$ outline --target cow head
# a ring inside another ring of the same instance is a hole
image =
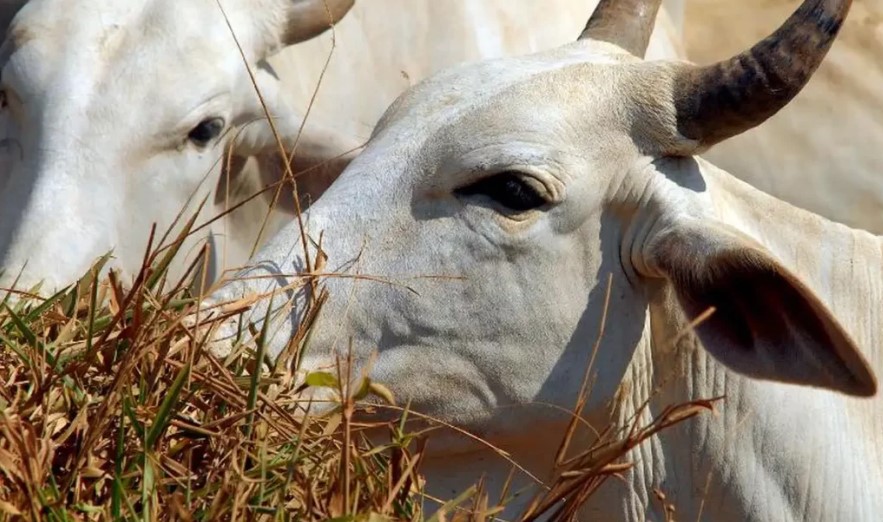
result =
[[[550,52],[465,66],[435,76],[402,95],[383,116],[365,150],[307,213],[304,239],[296,222],[281,232],[254,258],[254,266],[218,292],[207,304],[273,294],[253,307],[250,321],[273,320],[267,347],[274,357],[286,349],[316,292],[301,276],[311,261],[325,260],[319,280],[329,291],[301,363],[304,372],[334,366],[335,357],[353,349],[356,364],[367,364],[378,350],[370,373],[421,412],[477,430],[487,436],[518,433],[542,411],[559,416],[554,408],[527,409],[532,402],[572,406],[606,310],[608,325],[595,364],[599,374],[592,395],[596,405],[613,397],[638,347],[675,322],[683,326],[713,305],[719,310],[695,332],[707,350],[735,371],[758,378],[820,386],[859,396],[875,393],[875,378],[848,335],[812,292],[769,251],[729,224],[716,211],[711,167],[692,156],[720,141],[756,126],[783,107],[807,82],[833,40],[850,2],[808,0],[776,33],[739,56],[707,67],[641,60],[657,2],[603,1],[579,41]],[[216,333],[216,349],[223,352],[236,334],[237,322],[229,322]]]
[[[13,20],[0,53],[0,252],[0,288],[19,278],[19,289],[43,281],[44,292],[67,284],[83,273],[96,258],[113,249],[117,266],[130,272],[138,268],[152,223],[164,232],[180,213],[188,216],[216,186],[225,144],[238,135],[234,152],[249,155],[275,144],[247,67],[251,68],[269,110],[275,116],[284,111],[275,77],[260,61],[282,47],[320,34],[349,10],[353,0],[142,0],[121,2],[116,0],[32,0],[24,5]],[[285,140],[298,126],[279,124]]]

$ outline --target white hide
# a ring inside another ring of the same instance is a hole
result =
[[[317,90],[311,112],[322,120],[340,122],[340,131],[367,140],[381,114],[404,90],[440,70],[466,62],[528,53],[551,48],[575,40],[598,0],[557,0],[553,2],[539,2],[528,0],[448,0],[442,2],[425,0],[360,0],[335,31],[281,52],[269,60],[287,86],[292,86],[292,106],[306,107]],[[681,57],[680,28],[671,20],[684,10],[684,0],[664,0],[648,52],[648,59]],[[327,71],[324,60],[306,59],[313,56],[327,57],[334,49]],[[370,77],[372,82],[361,83]]]
[[[203,198],[211,196],[217,184],[222,145],[231,128],[263,116],[244,63],[217,3],[208,1],[148,0],[133,2],[104,1],[32,0],[21,9],[10,28],[2,51],[2,86],[7,106],[3,108],[4,142],[15,144],[13,157],[6,156],[0,176],[0,266],[7,271],[0,279],[4,288],[16,279],[22,289],[44,280],[43,292],[50,292],[75,280],[100,256],[112,249],[118,266],[128,278],[140,266],[151,225],[158,223],[158,240],[182,210],[185,221]],[[286,0],[267,0],[251,7],[232,0],[225,3],[234,32],[238,35],[247,62],[253,65],[277,47]],[[222,122],[221,135],[200,146],[187,139],[192,128],[212,119]],[[186,243],[173,277],[193,258],[196,238]],[[213,215],[212,198],[199,223]],[[274,80],[260,73],[259,78],[270,90]]]
[[[0,234],[0,288],[7,287],[21,274],[17,287],[26,289],[43,279],[43,294],[65,285],[82,275],[91,263],[110,249],[125,282],[141,264],[150,226],[155,222],[162,234],[182,211],[187,217],[206,196],[209,203],[196,223],[203,223],[280,178],[281,171],[274,137],[266,125],[249,123],[263,115],[243,62],[214,0],[89,0],[30,0],[15,22],[2,71],[11,106],[0,117],[0,141]],[[364,141],[385,107],[408,85],[441,68],[469,60],[540,50],[572,40],[598,0],[559,0],[540,4],[531,0],[361,0],[335,31],[338,42],[320,85],[319,79],[331,51],[331,32],[317,40],[294,45],[271,57],[269,67],[259,61],[271,51],[281,23],[280,6],[291,0],[265,0],[257,5],[243,0],[222,1],[271,110],[288,147],[300,136],[294,159],[312,167],[343,154],[325,173],[300,177],[299,189],[310,196],[319,194]],[[246,261],[254,245],[292,217],[289,187],[283,193],[283,212],[275,212],[263,237],[258,237],[269,198],[259,198],[191,238],[171,269],[174,278],[195,258],[201,240],[210,232],[214,251],[208,280]],[[205,117],[222,116],[227,124],[223,137],[202,150],[186,143],[187,132]],[[676,51],[673,25],[664,20],[665,28],[654,40],[654,52],[665,57]],[[219,177],[224,158],[222,143],[238,135],[230,184]],[[669,0],[673,9],[682,9],[682,0]],[[317,86],[321,85],[314,107],[309,107]],[[309,112],[308,122],[300,135],[302,119]]]

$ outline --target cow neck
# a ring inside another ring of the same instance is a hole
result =
[[[668,405],[722,396],[714,415],[703,415],[667,430],[628,455],[635,465],[624,484],[609,483],[605,488],[626,488],[625,498],[619,506],[587,505],[585,515],[617,514],[627,519],[664,519],[654,492],[658,488],[677,507],[678,517],[688,520],[858,520],[883,507],[883,500],[873,492],[883,486],[883,452],[876,440],[883,431],[883,398],[857,399],[829,391],[748,379],[727,369],[709,355],[692,335],[683,336],[672,345],[672,334],[687,327],[687,318],[674,312],[676,300],[668,287],[651,305],[650,339],[638,347],[628,376],[630,393],[616,403],[614,417],[622,426],[637,416],[639,424],[647,424]],[[883,329],[880,307],[883,297],[883,238],[834,223],[768,196],[704,161],[698,160],[718,217],[760,242],[819,296],[854,339],[880,379],[883,373],[883,359],[878,346]],[[624,494],[622,490],[598,495],[598,500]]]

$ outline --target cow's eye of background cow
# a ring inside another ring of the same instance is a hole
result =
[[[224,129],[225,123],[224,119],[220,118],[209,118],[201,122],[189,132],[188,139],[196,145],[200,147],[204,147],[217,138]]]
[[[8,104],[8,100],[6,90],[2,89],[0,89],[0,110],[7,108]]]
[[[472,184],[456,189],[455,194],[462,196],[482,195],[511,210],[521,212],[535,209],[547,204],[546,198],[525,180],[525,175],[514,171],[506,171],[482,179]]]

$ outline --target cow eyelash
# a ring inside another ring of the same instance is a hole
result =
[[[517,212],[524,212],[542,207],[548,203],[547,199],[530,184],[524,180],[524,174],[513,171],[506,171],[483,178],[472,184],[456,189],[455,194],[462,196],[484,196],[509,210]]]

